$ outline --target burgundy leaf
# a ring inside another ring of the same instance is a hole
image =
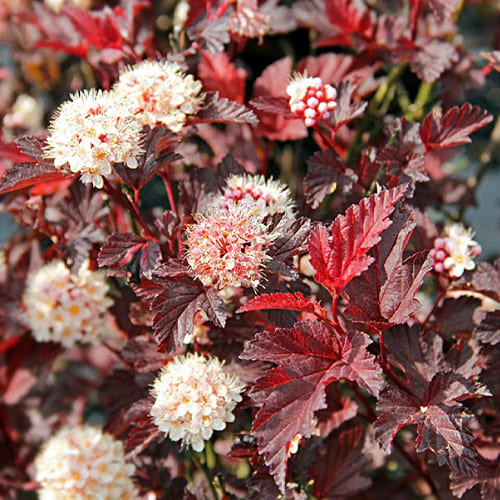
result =
[[[190,27],[187,31],[189,38],[193,40],[197,40],[203,48],[212,53],[224,52],[224,45],[230,42],[231,38],[229,32],[229,20],[225,17],[221,17],[207,22],[204,21],[200,22],[195,26]]]
[[[456,497],[461,498],[469,490],[479,485],[482,500],[497,500],[500,496],[500,459],[498,459],[489,461],[484,459],[480,460],[480,465],[478,471],[472,474],[469,473],[463,474],[452,473],[450,477],[451,481],[450,489]]]
[[[453,64],[458,60],[458,52],[456,47],[451,43],[437,39],[421,40],[416,43],[412,40],[408,38],[402,37],[398,42],[398,44],[393,53],[395,60],[408,60],[411,68],[421,80],[430,83],[438,79],[445,70],[450,69]]]
[[[306,437],[310,436],[312,420],[316,411],[325,407],[325,388],[332,381],[346,379],[357,383],[374,395],[378,395],[382,382],[381,371],[365,347],[371,342],[367,336],[358,332],[340,334],[320,322],[300,321],[291,329],[278,329],[274,331],[257,334],[256,338],[248,344],[241,358],[271,362],[278,365],[260,378],[250,392],[250,396],[255,404],[260,406],[251,431],[258,441],[259,453],[263,455],[280,489],[284,490],[289,447],[292,440],[298,433]]]
[[[487,111],[483,110],[477,106],[473,106],[468,103],[466,103],[459,108],[456,106],[448,110],[443,117],[440,118],[435,110],[426,116],[423,121],[420,132],[421,137],[426,147],[426,151],[432,151],[450,147],[471,142],[469,135],[475,131],[491,122],[493,118]]]
[[[311,254],[311,263],[316,271],[315,280],[326,287],[332,295],[336,295],[354,278],[366,270],[373,261],[373,257],[367,255],[368,251],[380,241],[380,235],[391,223],[390,216],[397,202],[402,199],[408,186],[404,185],[393,189],[380,192],[362,200],[358,205],[351,206],[344,215],[338,215],[331,225],[331,240],[328,232],[324,226],[320,225],[313,229],[309,241],[309,250]]]
[[[236,102],[223,97],[219,97],[219,92],[209,93],[203,108],[198,114],[199,121],[206,123],[238,123],[257,124],[258,120],[253,111],[242,105]]]
[[[337,28],[345,35],[354,34],[370,38],[373,30],[371,13],[367,9],[360,11],[357,4],[349,0],[325,0],[326,13],[331,24]]]
[[[362,115],[367,106],[368,102],[360,101],[355,95],[359,85],[355,81],[348,80],[341,83],[338,89],[337,105],[333,112],[334,121],[336,130]]]
[[[475,328],[474,333],[474,337],[482,343],[486,344],[495,345],[500,343],[500,310],[495,310],[487,313],[485,317],[481,322],[479,326]]]
[[[202,51],[198,69],[198,73],[206,91],[218,91],[221,97],[227,98],[240,104],[244,104],[245,93],[246,71],[242,68],[236,67],[225,53],[212,54],[206,51]]]
[[[321,318],[326,318],[326,311],[324,310],[319,302],[307,299],[304,295],[299,292],[293,293],[284,293],[262,294],[252,299],[237,310],[238,313],[267,309],[281,309],[312,313]]]
[[[115,165],[114,168],[125,184],[135,188],[140,189],[155,175],[166,167],[166,165],[182,158],[182,156],[174,152],[175,147],[179,144],[181,139],[168,131],[162,127],[157,127],[153,129],[146,127],[142,143],[143,151],[137,159],[139,166],[135,169],[131,169],[122,164]]]
[[[419,305],[414,298],[416,293],[420,288],[425,277],[432,270],[432,260],[426,251],[417,253],[403,260],[403,253],[415,226],[413,218],[406,212],[400,212],[394,218],[394,224],[382,234],[381,243],[370,253],[374,261],[366,272],[352,281],[345,289],[348,299],[348,306],[345,312],[347,316],[361,327],[370,331],[374,330],[380,332],[392,325],[406,323]]]
[[[150,309],[156,313],[154,319],[154,332],[155,340],[160,344],[164,343],[169,347],[182,345],[185,335],[193,333],[194,326],[193,322],[195,314],[200,310],[205,311],[208,317],[216,326],[224,327],[226,318],[226,309],[222,300],[212,288],[204,288],[199,282],[186,276],[179,278],[167,281],[160,280],[155,283],[156,278],[153,278],[152,286],[148,287],[143,284],[137,289],[137,293],[151,300]]]
[[[353,185],[357,180],[357,176],[352,169],[347,167],[336,152],[331,150],[325,150],[315,153],[308,161],[308,173],[304,179],[306,202],[311,205],[314,209],[318,207],[325,197],[329,194],[333,193],[339,189],[342,193],[350,191]]]
[[[365,432],[363,427],[355,427],[348,430],[338,430],[331,434],[325,442],[325,449],[321,449],[310,472],[314,482],[313,493],[318,498],[325,498],[339,500],[355,494],[369,487],[371,483],[370,479],[362,475],[362,471],[369,459],[363,452]]]
[[[384,333],[385,343],[389,353],[389,361],[403,370],[407,380],[396,385],[392,380],[383,391],[377,407],[379,415],[374,427],[376,438],[385,450],[390,450],[391,443],[399,429],[408,425],[417,425],[417,452],[429,450],[435,454],[439,465],[447,463],[453,471],[468,473],[477,468],[477,454],[471,443],[473,438],[466,425],[472,415],[458,402],[464,399],[488,394],[483,387],[471,380],[475,374],[476,359],[471,349],[451,352],[445,357],[443,353],[443,343],[441,338],[437,336],[423,337],[417,328],[400,328]]]
[[[113,269],[120,268],[128,264],[133,258],[137,252],[144,248],[147,242],[144,238],[133,233],[113,233],[108,239],[107,243],[101,247],[98,257],[98,262],[100,267],[109,267]]]
[[[259,96],[254,98],[250,101],[250,105],[254,108],[260,111],[277,115],[294,120],[294,116],[290,109],[287,98],[283,97],[263,96]]]

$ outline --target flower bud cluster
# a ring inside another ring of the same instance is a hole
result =
[[[103,188],[103,178],[111,176],[113,164],[123,163],[130,169],[138,168],[137,156],[141,153],[142,133],[144,125],[155,127],[158,123],[177,133],[181,131],[185,124],[188,115],[195,113],[203,100],[201,92],[202,84],[190,75],[185,75],[177,64],[168,62],[146,61],[124,70],[112,91],[97,91],[93,89],[77,93],[59,107],[50,125],[43,156],[53,160],[56,168],[68,166],[72,173],[80,174],[80,180],[84,183],[92,183],[95,188]]]
[[[71,347],[78,342],[97,344],[104,333],[104,315],[108,308],[112,305],[112,301],[107,295],[109,288],[102,273],[89,270],[87,261],[83,264],[76,275],[72,275],[70,271],[62,261],[53,261],[34,272],[28,276],[27,285],[23,298],[27,319],[31,327],[34,338],[40,342],[52,341],[61,343],[64,347]]]
[[[36,480],[40,483],[39,496],[40,500],[86,500],[90,499],[111,500],[135,500],[138,495],[131,478],[135,471],[135,466],[125,461],[123,444],[116,440],[110,435],[92,426],[84,425],[63,428],[47,441],[35,460]]]
[[[330,113],[337,105],[336,101],[337,93],[335,88],[322,82],[321,78],[317,77],[309,77],[306,75],[297,74],[290,82],[287,87],[286,92],[289,97],[289,106],[292,113],[298,118],[302,119],[307,127],[315,126],[320,120],[327,119],[330,115]]]
[[[445,228],[443,236],[435,239],[433,248],[430,253],[433,259],[434,270],[438,273],[446,274],[451,278],[457,278],[463,275],[465,270],[471,270],[475,268],[475,263],[473,259],[481,254],[481,247],[473,238],[474,234],[470,229],[466,229],[461,223],[456,223],[450,225]]]
[[[233,411],[237,403],[242,400],[243,385],[237,377],[224,372],[222,363],[216,358],[212,357],[208,358],[198,354],[187,354],[176,357],[163,368],[153,384],[152,393],[155,399],[150,412],[155,423],[162,432],[166,433],[171,440],[176,441],[182,440],[185,446],[190,446],[196,451],[202,451],[204,447],[204,442],[210,439],[214,431],[219,431],[225,429],[226,423],[234,421]]]

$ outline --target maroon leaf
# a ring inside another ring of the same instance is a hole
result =
[[[480,485],[481,496],[483,500],[497,500],[500,496],[500,459],[490,461],[482,459],[478,470],[475,474],[462,474],[452,473],[450,477],[451,481],[451,490],[456,497],[461,498],[469,490]]]
[[[213,54],[206,51],[202,51],[198,71],[199,77],[203,83],[205,91],[218,91],[221,97],[230,99],[240,104],[244,104],[245,92],[246,71],[242,68],[238,68],[233,64],[225,53]]]
[[[326,13],[331,24],[337,28],[345,35],[353,34],[370,38],[373,30],[371,14],[367,9],[360,11],[357,4],[347,0],[325,0]]]
[[[337,105],[333,112],[333,116],[335,124],[335,129],[337,130],[344,125],[361,116],[366,108],[368,103],[361,100],[355,96],[358,86],[355,81],[348,80],[341,83],[338,89]]]
[[[122,164],[115,165],[114,168],[125,184],[139,190],[155,175],[166,167],[171,162],[181,159],[183,157],[174,151],[175,147],[179,144],[180,138],[171,133],[162,127],[151,129],[146,126],[142,144],[143,146],[143,153],[137,158],[138,166],[136,169],[131,169]]]
[[[426,151],[432,151],[450,147],[471,142],[469,135],[475,131],[491,122],[493,117],[484,110],[474,105],[466,103],[459,108],[456,106],[448,110],[441,119],[435,110],[433,111],[424,118],[420,131],[421,137],[426,147]]]
[[[204,288],[199,282],[185,276],[167,281],[153,277],[153,281],[149,282],[149,286],[141,284],[136,290],[138,294],[152,301],[150,305],[151,310],[155,312],[154,322],[154,332],[155,340],[160,344],[164,343],[169,347],[182,345],[185,335],[193,333],[194,326],[193,321],[197,311],[202,310],[206,312],[208,317],[216,326],[224,327],[226,318],[226,309],[222,300],[212,288]]]
[[[367,456],[363,454],[364,438],[364,427],[355,427],[348,430],[338,430],[331,434],[325,442],[325,449],[321,449],[313,466],[310,471],[311,475],[314,480],[313,494],[318,498],[342,499],[359,492],[369,487],[371,483],[370,478],[362,476],[362,471],[365,465],[369,460]]]
[[[398,44],[393,53],[396,61],[405,60],[409,61],[411,69],[416,73],[419,78],[426,82],[430,83],[438,79],[444,71],[450,68],[458,59],[458,52],[456,47],[451,43],[437,39],[421,40],[416,43],[412,40],[408,38],[403,37],[398,40]]]
[[[477,468],[477,453],[471,445],[473,438],[465,423],[472,417],[459,401],[463,399],[487,394],[484,388],[471,380],[476,373],[476,359],[470,348],[463,346],[451,350],[445,358],[443,351],[443,342],[439,336],[430,336],[425,339],[416,328],[397,328],[383,334],[389,354],[389,361],[405,372],[406,381],[396,385],[391,381],[382,393],[377,409],[380,414],[374,426],[375,436],[385,450],[390,450],[391,443],[399,429],[408,425],[417,425],[417,452],[429,450],[435,454],[439,465],[447,463],[453,471],[469,473]]]
[[[312,206],[312,208],[317,208],[327,195],[333,193],[338,189],[343,193],[351,190],[352,186],[357,180],[357,176],[352,169],[347,167],[336,152],[331,150],[326,150],[315,153],[308,161],[308,173],[304,179],[306,202]]]
[[[402,199],[408,186],[404,185],[393,189],[380,192],[362,200],[358,205],[351,206],[344,215],[338,215],[331,225],[331,239],[325,227],[320,225],[313,229],[309,241],[309,250],[311,254],[311,263],[316,271],[315,280],[326,287],[332,295],[336,295],[354,278],[367,269],[374,259],[366,253],[380,241],[380,235],[392,223],[389,218],[397,202]]]
[[[294,116],[289,107],[288,100],[284,97],[262,96],[258,96],[251,100],[250,103],[251,106],[260,111],[277,115],[294,120]]]
[[[145,239],[133,233],[113,233],[109,238],[107,243],[101,247],[98,257],[98,262],[100,267],[109,267],[113,269],[121,268],[129,263],[133,258],[137,252],[144,248],[147,243]]]
[[[24,136],[19,138],[16,142],[22,153],[32,159],[32,161],[16,164],[9,168],[1,180],[0,189],[0,194],[27,188],[47,182],[63,180],[71,176],[71,174],[67,175],[67,172],[54,166],[53,162],[44,158],[43,152],[44,144],[44,139],[34,136]]]
[[[332,381],[344,379],[354,381],[373,394],[378,395],[382,383],[381,372],[372,355],[365,348],[371,342],[367,335],[356,332],[341,334],[319,322],[300,321],[291,329],[278,329],[274,331],[257,334],[256,338],[248,344],[240,358],[276,363],[277,367],[269,370],[257,382],[250,392],[250,396],[254,403],[260,407],[252,427],[252,432],[258,442],[259,453],[263,455],[280,489],[284,490],[288,449],[293,438],[299,433],[305,437],[310,436],[312,420],[316,411],[325,407],[325,388]]]
[[[445,338],[449,338],[455,335],[464,334],[469,334],[475,328],[475,324],[473,320],[474,311],[479,307],[481,303],[479,299],[465,296],[454,299],[445,299],[440,307],[436,310],[432,324],[432,329],[441,335]]]
[[[257,124],[258,120],[253,111],[242,105],[223,97],[219,97],[219,92],[209,93],[203,108],[198,114],[198,118],[205,123],[240,123]]]
[[[294,293],[284,293],[262,294],[252,299],[237,310],[238,313],[267,309],[279,309],[292,310],[302,312],[306,312],[314,314],[320,318],[326,318],[326,312],[322,307],[320,303],[316,301],[312,301],[308,299],[302,294],[299,292]]]
[[[230,42],[231,38],[229,32],[229,21],[225,16],[217,19],[213,19],[207,23],[204,19],[195,26],[190,27],[187,32],[190,39],[198,41],[202,47],[212,53],[224,52],[224,45]]]
[[[370,331],[374,330],[380,332],[392,325],[406,323],[419,305],[414,298],[416,293],[420,288],[425,277],[432,269],[432,260],[426,251],[417,253],[403,260],[403,253],[415,226],[413,218],[407,212],[397,213],[394,219],[394,224],[382,234],[382,241],[371,253],[374,259],[373,263],[367,271],[352,281],[345,289],[348,299],[348,306],[345,312],[347,316],[361,327]]]
[[[495,345],[500,343],[500,310],[495,310],[487,313],[485,317],[481,322],[479,326],[475,328],[474,333],[474,337],[482,343],[486,344]]]

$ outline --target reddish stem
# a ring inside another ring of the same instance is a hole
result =
[[[167,166],[166,172],[162,172],[160,175],[164,183],[170,207],[175,215],[178,215],[178,213],[174,195],[172,184],[170,178],[171,170],[170,166]]]
[[[420,16],[422,9],[422,0],[414,0],[411,8],[410,15],[410,22],[411,40],[415,41],[417,33]]]
[[[215,18],[217,19],[221,17],[229,7],[231,5],[234,3],[234,0],[227,0],[221,4],[217,9],[214,15]]]

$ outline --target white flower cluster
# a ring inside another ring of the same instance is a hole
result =
[[[87,261],[83,264],[76,275],[72,275],[70,271],[62,261],[54,261],[37,270],[28,277],[26,289],[23,296],[23,301],[26,311],[26,316],[31,327],[34,338],[40,342],[52,341],[61,343],[64,347],[71,347],[77,342],[97,344],[104,333],[104,314],[112,304],[112,300],[107,296],[109,288],[102,273],[89,270]]]
[[[171,62],[145,61],[127,69],[121,73],[118,81],[113,88],[117,99],[125,104],[140,123],[153,127],[159,122],[175,133],[179,133],[185,125],[187,116],[195,113],[203,101],[202,88],[202,83],[194,79],[192,75],[186,75],[178,65]]]
[[[63,428],[47,441],[35,460],[36,480],[40,483],[39,496],[40,500],[134,500],[139,496],[131,478],[135,471],[135,465],[125,462],[123,444],[115,439],[110,435],[92,426],[84,425]]]
[[[133,118],[125,107],[108,92],[98,91],[93,89],[72,95],[70,99],[61,105],[50,125],[50,133],[46,140],[45,157],[53,159],[56,168],[60,168],[68,164],[72,172],[81,174],[81,182],[91,183],[97,188],[103,188],[103,178],[111,175],[113,163],[123,162],[130,168],[137,168],[137,156],[141,151],[140,145],[141,127]]]
[[[154,421],[160,430],[168,435],[171,440],[177,441],[182,439],[185,446],[190,446],[196,451],[202,451],[204,447],[204,441],[209,440],[214,432],[225,429],[226,423],[234,421],[233,411],[237,403],[242,400],[241,393],[244,387],[237,377],[224,372],[222,363],[216,358],[209,358],[196,354],[188,354],[176,357],[164,367],[154,382],[152,393],[155,399],[151,412]]]
[[[439,273],[447,274],[452,278],[457,278],[463,275],[465,270],[471,270],[475,268],[475,263],[473,259],[481,254],[481,247],[473,238],[474,234],[471,229],[466,229],[461,223],[455,223],[445,227],[443,236],[434,240],[434,247],[430,252],[434,262],[434,270]]]
[[[214,204],[219,207],[228,208],[233,205],[245,204],[252,207],[252,210],[259,218],[264,219],[267,215],[284,214],[292,219],[294,206],[289,188],[281,182],[271,179],[266,180],[263,175],[247,175],[232,175],[226,181],[226,185],[222,194],[216,199]]]
[[[50,125],[43,156],[54,160],[55,168],[64,168],[67,164],[72,172],[81,175],[80,180],[84,183],[91,183],[97,188],[103,188],[103,178],[111,175],[113,163],[123,163],[133,169],[138,166],[137,157],[141,152],[142,132],[144,125],[154,126],[161,124],[176,133],[180,133],[186,122],[187,116],[196,112],[203,101],[202,84],[190,75],[185,75],[177,64],[169,62],[153,61],[146,61],[124,70],[112,91],[97,91],[93,89],[77,93],[59,107]]]

